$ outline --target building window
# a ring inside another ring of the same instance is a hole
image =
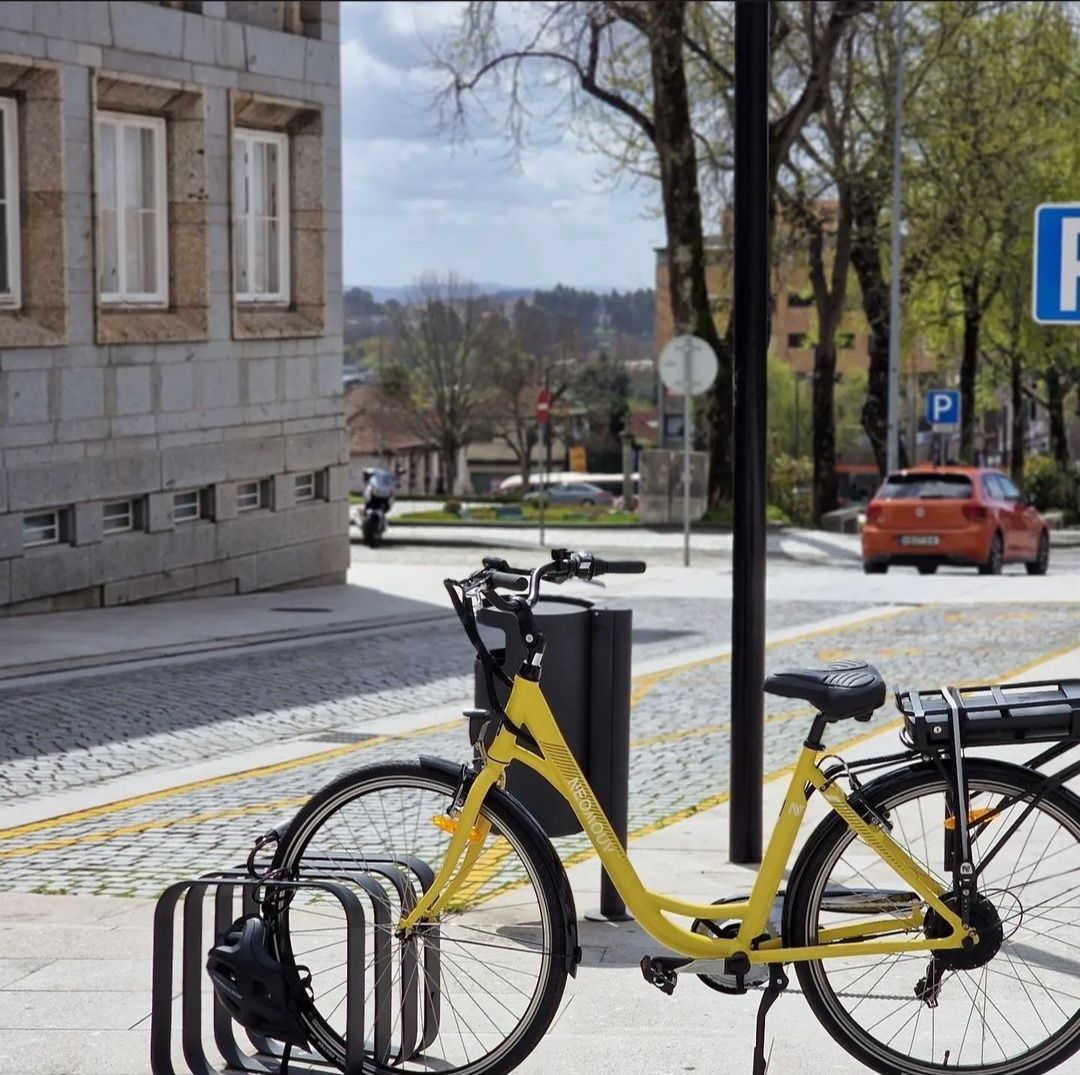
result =
[[[269,302],[282,304],[289,302],[289,243],[288,136],[281,133],[237,129],[234,134],[233,174],[234,178],[233,231],[235,296],[239,302]]]
[[[790,333],[788,336],[788,347],[794,349],[803,349],[809,347],[808,337],[806,333]]]
[[[173,509],[172,516],[175,524],[179,524],[210,518],[210,491],[208,487],[200,490],[193,490],[175,493],[173,497]]]
[[[41,512],[24,516],[23,523],[23,546],[27,548],[31,547],[55,544],[61,542],[62,534],[63,511],[57,509]]]
[[[134,500],[124,500],[115,502],[106,503],[103,508],[103,534],[112,534],[130,531],[135,528],[136,520],[136,512]]]
[[[836,344],[838,349],[843,350],[848,350],[853,349],[855,337],[853,332],[841,332],[836,334]]]
[[[271,483],[269,479],[238,483],[236,493],[236,504],[238,512],[243,512],[261,509],[269,507]]]
[[[17,307],[20,303],[20,226],[17,105],[13,98],[0,97],[0,189],[0,307]]]
[[[312,472],[294,475],[294,498],[297,503],[319,499],[322,495],[322,489],[321,474]]]
[[[165,122],[162,118],[98,112],[96,154],[98,214],[98,259],[100,300],[104,303],[146,304],[166,305],[168,299]]]
[[[813,305],[813,297],[811,293],[804,294],[796,292],[788,292],[788,304],[789,308],[806,308]]]

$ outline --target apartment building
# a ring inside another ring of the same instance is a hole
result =
[[[273,588],[342,579],[349,562],[346,508],[349,458],[342,411],[340,137],[338,3],[202,2],[0,3],[0,611],[23,612]]]

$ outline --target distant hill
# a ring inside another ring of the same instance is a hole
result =
[[[655,294],[651,288],[620,292],[614,289],[583,289],[559,284],[550,289],[516,288],[493,282],[480,282],[475,285],[477,293],[500,305],[522,301],[538,307],[560,321],[575,323],[585,340],[599,340],[616,336],[636,341],[638,345],[651,348],[654,328]],[[385,333],[389,311],[387,304],[407,303],[413,294],[413,288],[376,286],[346,288],[344,296],[344,336],[347,348]]]
[[[391,300],[403,303],[416,291],[415,285],[383,286],[361,284],[347,286],[346,291],[356,287],[369,293],[375,301],[381,304]],[[501,299],[529,298],[534,289],[515,287],[495,282],[477,282],[473,284],[478,293]]]

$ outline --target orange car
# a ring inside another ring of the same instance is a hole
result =
[[[884,573],[891,564],[914,565],[921,574],[933,574],[942,563],[977,566],[981,574],[1000,574],[1004,563],[1023,562],[1029,574],[1042,575],[1048,570],[1049,538],[1045,520],[1007,476],[991,469],[950,466],[917,468],[891,473],[868,504],[862,538],[864,571],[869,574]]]

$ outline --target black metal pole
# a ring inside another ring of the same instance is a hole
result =
[[[770,4],[754,0],[737,0],[735,16],[734,315],[734,500],[731,698],[732,709],[731,765],[730,858],[735,863],[759,862],[761,857],[762,829],[765,529],[766,355],[768,339],[768,53]]]

